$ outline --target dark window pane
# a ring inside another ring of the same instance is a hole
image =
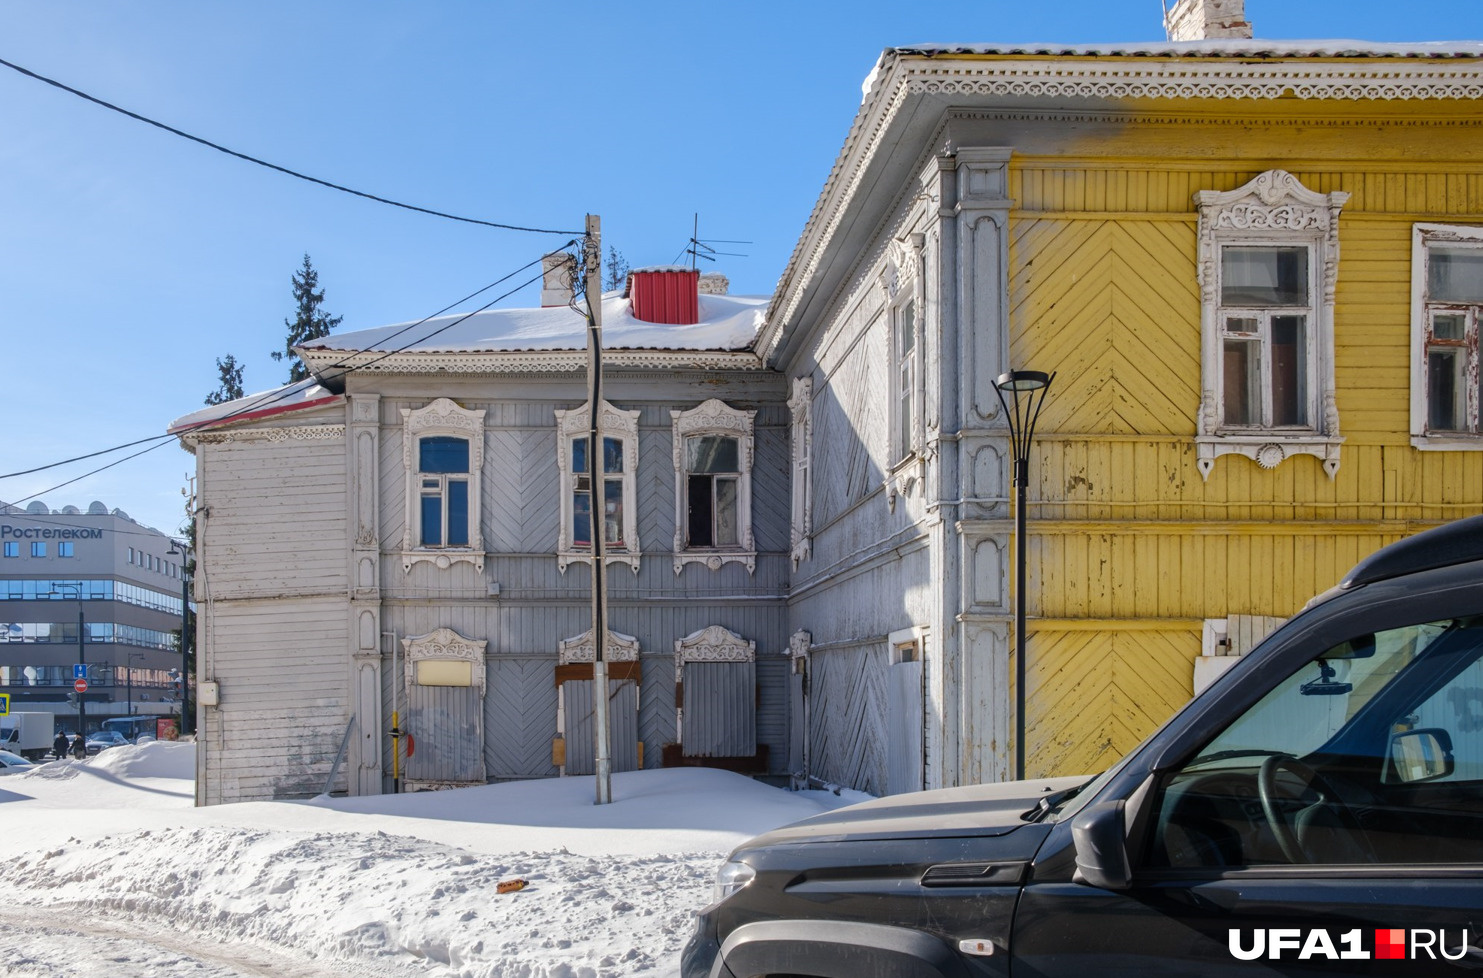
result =
[[[586,546],[591,546],[590,495],[585,491],[578,491],[573,493],[573,541],[575,545]]]
[[[1309,304],[1308,283],[1308,249],[1304,247],[1263,247],[1231,246],[1222,249],[1222,285],[1221,304],[1227,306],[1305,306]]]
[[[1254,354],[1258,346],[1253,342],[1227,339],[1224,345],[1223,381],[1224,385],[1224,424],[1246,426],[1258,423],[1256,414],[1260,403]]]
[[[575,438],[572,443],[572,469],[574,473],[584,473],[588,471],[587,457],[588,453],[588,438]]]
[[[688,533],[689,545],[695,547],[710,547],[715,545],[714,540],[712,514],[712,478],[704,475],[691,475],[688,480],[687,494],[688,504]]]
[[[1272,346],[1273,424],[1277,426],[1292,426],[1307,425],[1307,392],[1305,318],[1300,316],[1275,316],[1272,321]]]
[[[1449,251],[1432,249],[1428,257],[1428,298],[1433,301],[1472,303],[1483,302],[1483,250]]]
[[[463,480],[450,480],[448,484],[448,546],[467,546],[470,540],[469,527],[468,482]]]
[[[442,546],[442,525],[441,498],[437,496],[422,496],[421,501],[422,545],[427,546]]]
[[[1432,431],[1456,431],[1463,427],[1461,420],[1463,413],[1460,396],[1463,389],[1459,375],[1460,358],[1454,349],[1433,349],[1428,352],[1427,367],[1428,429]]]
[[[1465,314],[1460,313],[1438,313],[1432,317],[1432,334],[1435,339],[1441,341],[1461,341],[1465,340],[1466,320]]]
[[[618,479],[612,479],[605,482],[605,508],[604,512],[605,544],[623,546],[623,507],[622,482]]]
[[[694,473],[739,472],[738,442],[736,438],[723,436],[707,435],[689,437],[686,444],[687,452],[687,471]]]
[[[623,469],[622,444],[618,439],[604,437],[604,471],[608,473],[621,473]]]
[[[427,473],[467,473],[469,469],[469,442],[465,439],[449,437],[426,437],[419,441],[419,471]]]
[[[902,358],[910,356],[914,350],[915,336],[915,330],[914,303],[908,302],[901,309],[898,321],[899,346]]]

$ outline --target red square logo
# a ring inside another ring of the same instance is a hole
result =
[[[1375,933],[1375,959],[1405,959],[1407,955],[1406,933],[1404,929],[1378,929]]]

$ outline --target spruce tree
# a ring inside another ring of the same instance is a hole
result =
[[[629,263],[610,244],[608,258],[604,272],[603,292],[619,291],[625,287],[630,269]]]
[[[216,362],[220,375],[218,388],[205,397],[206,405],[215,405],[238,399],[244,396],[242,375],[244,365],[237,362],[233,354],[227,354],[225,358],[218,358]]]
[[[306,252],[302,266],[291,278],[297,309],[295,319],[284,319],[288,330],[284,350],[271,353],[274,360],[288,360],[291,366],[289,378],[290,383],[305,379],[309,372],[292,348],[298,345],[326,336],[344,317],[330,317],[320,309],[326,295],[324,290],[318,288],[318,276],[312,265],[310,257]]]

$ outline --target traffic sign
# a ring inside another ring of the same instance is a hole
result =
[[[9,694],[0,694],[0,716],[5,716],[9,714],[10,696]]]
[[[83,663],[78,663],[73,665],[73,673],[74,679],[87,679],[87,665]]]
[[[73,685],[76,692],[81,693],[87,690],[89,685],[87,680],[84,678],[79,678],[74,681]]]

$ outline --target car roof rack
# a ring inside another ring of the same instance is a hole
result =
[[[1409,574],[1483,559],[1483,516],[1474,516],[1430,529],[1382,548],[1356,565],[1340,585],[1340,589],[1348,589]]]

